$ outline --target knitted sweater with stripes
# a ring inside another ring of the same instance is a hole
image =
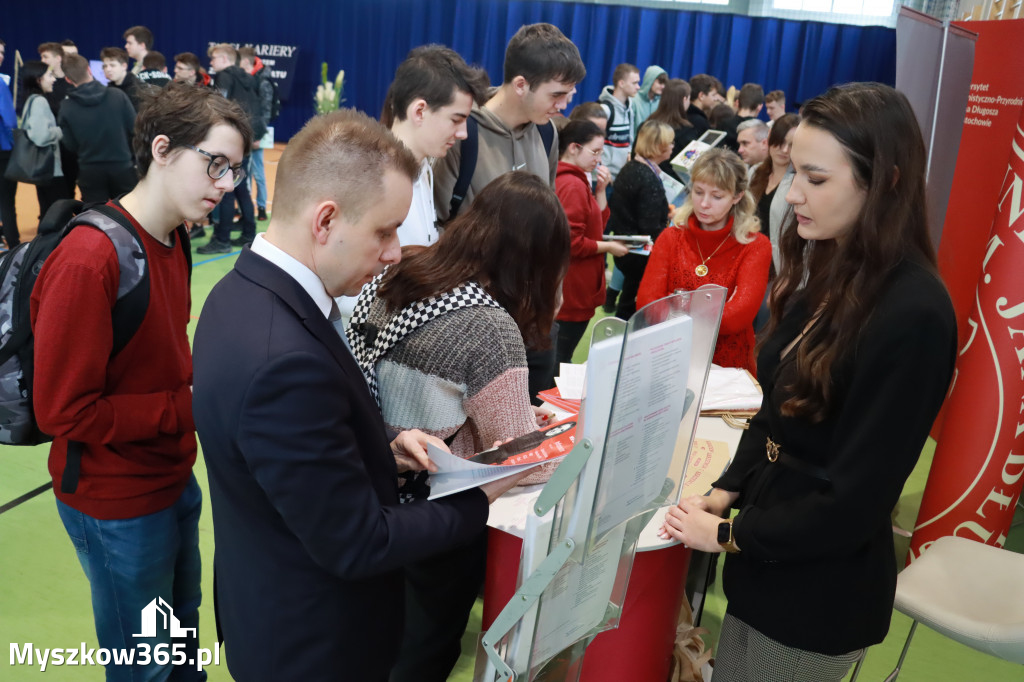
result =
[[[522,435],[537,428],[528,393],[528,375],[524,343],[516,323],[505,310],[493,307],[475,306],[442,314],[409,333],[378,361],[376,367],[383,417],[388,426],[397,430],[417,428],[448,441],[453,453],[464,458],[492,446],[495,441]],[[391,317],[382,300],[376,299],[369,310],[368,323],[383,329]]]

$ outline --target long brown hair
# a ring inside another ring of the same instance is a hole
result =
[[[750,190],[755,202],[760,201],[766,190],[769,179],[774,169],[774,163],[770,154],[759,164],[750,180]],[[786,114],[775,121],[770,130],[768,140],[769,148],[782,146],[788,133],[798,125],[801,118],[795,114]]]
[[[928,228],[925,194],[926,152],[917,120],[906,96],[889,86],[876,83],[854,83],[832,88],[804,105],[801,126],[815,127],[833,136],[843,146],[856,180],[866,193],[861,213],[842,240],[812,241],[800,237],[793,219],[780,240],[783,268],[773,287],[770,307],[772,316],[767,336],[777,328],[784,310],[797,294],[818,317],[795,352],[797,378],[789,388],[794,395],[780,406],[783,415],[803,417],[817,423],[827,416],[833,404],[831,370],[856,339],[872,313],[887,278],[902,260],[911,259],[936,271],[936,259]]]
[[[549,336],[556,310],[560,283],[568,266],[570,233],[565,213],[554,192],[537,176],[522,170],[501,175],[485,187],[474,199],[468,210],[461,213],[450,223],[434,246],[412,252],[388,270],[376,295],[386,302],[388,311],[399,310],[414,302],[446,292],[468,281],[476,281],[513,317],[527,344],[540,350],[550,345]]]
[[[663,90],[657,109],[650,115],[649,120],[662,121],[674,129],[692,127],[692,123],[687,118],[684,103],[691,93],[690,84],[683,79],[670,79]]]

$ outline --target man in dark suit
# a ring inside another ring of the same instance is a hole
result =
[[[194,341],[194,414],[208,469],[214,522],[216,601],[229,671],[240,682],[255,680],[385,680],[398,651],[403,620],[403,566],[470,540],[484,529],[488,503],[514,484],[515,477],[435,501],[398,505],[397,471],[427,466],[425,443],[440,442],[416,430],[391,437],[353,356],[331,322],[335,295],[353,295],[386,265],[401,259],[396,231],[408,213],[418,164],[389,131],[364,115],[348,110],[314,118],[293,138],[279,161],[274,212],[267,232],[241,253],[234,269],[212,291],[204,307]]]

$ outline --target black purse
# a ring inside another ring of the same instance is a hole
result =
[[[13,145],[4,176],[6,180],[34,184],[45,184],[53,180],[55,163],[54,144],[43,147],[35,145],[29,138],[26,131],[22,129],[14,129],[13,134]]]

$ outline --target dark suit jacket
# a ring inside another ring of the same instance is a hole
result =
[[[194,414],[208,469],[215,535],[216,602],[230,673],[239,681],[384,680],[397,654],[403,619],[403,565],[467,541],[482,531],[488,514],[486,496],[476,489],[434,502],[398,505],[395,464],[382,418],[357,365],[336,332],[301,286],[281,269],[246,248],[233,269],[210,293],[196,331],[194,345]]]

